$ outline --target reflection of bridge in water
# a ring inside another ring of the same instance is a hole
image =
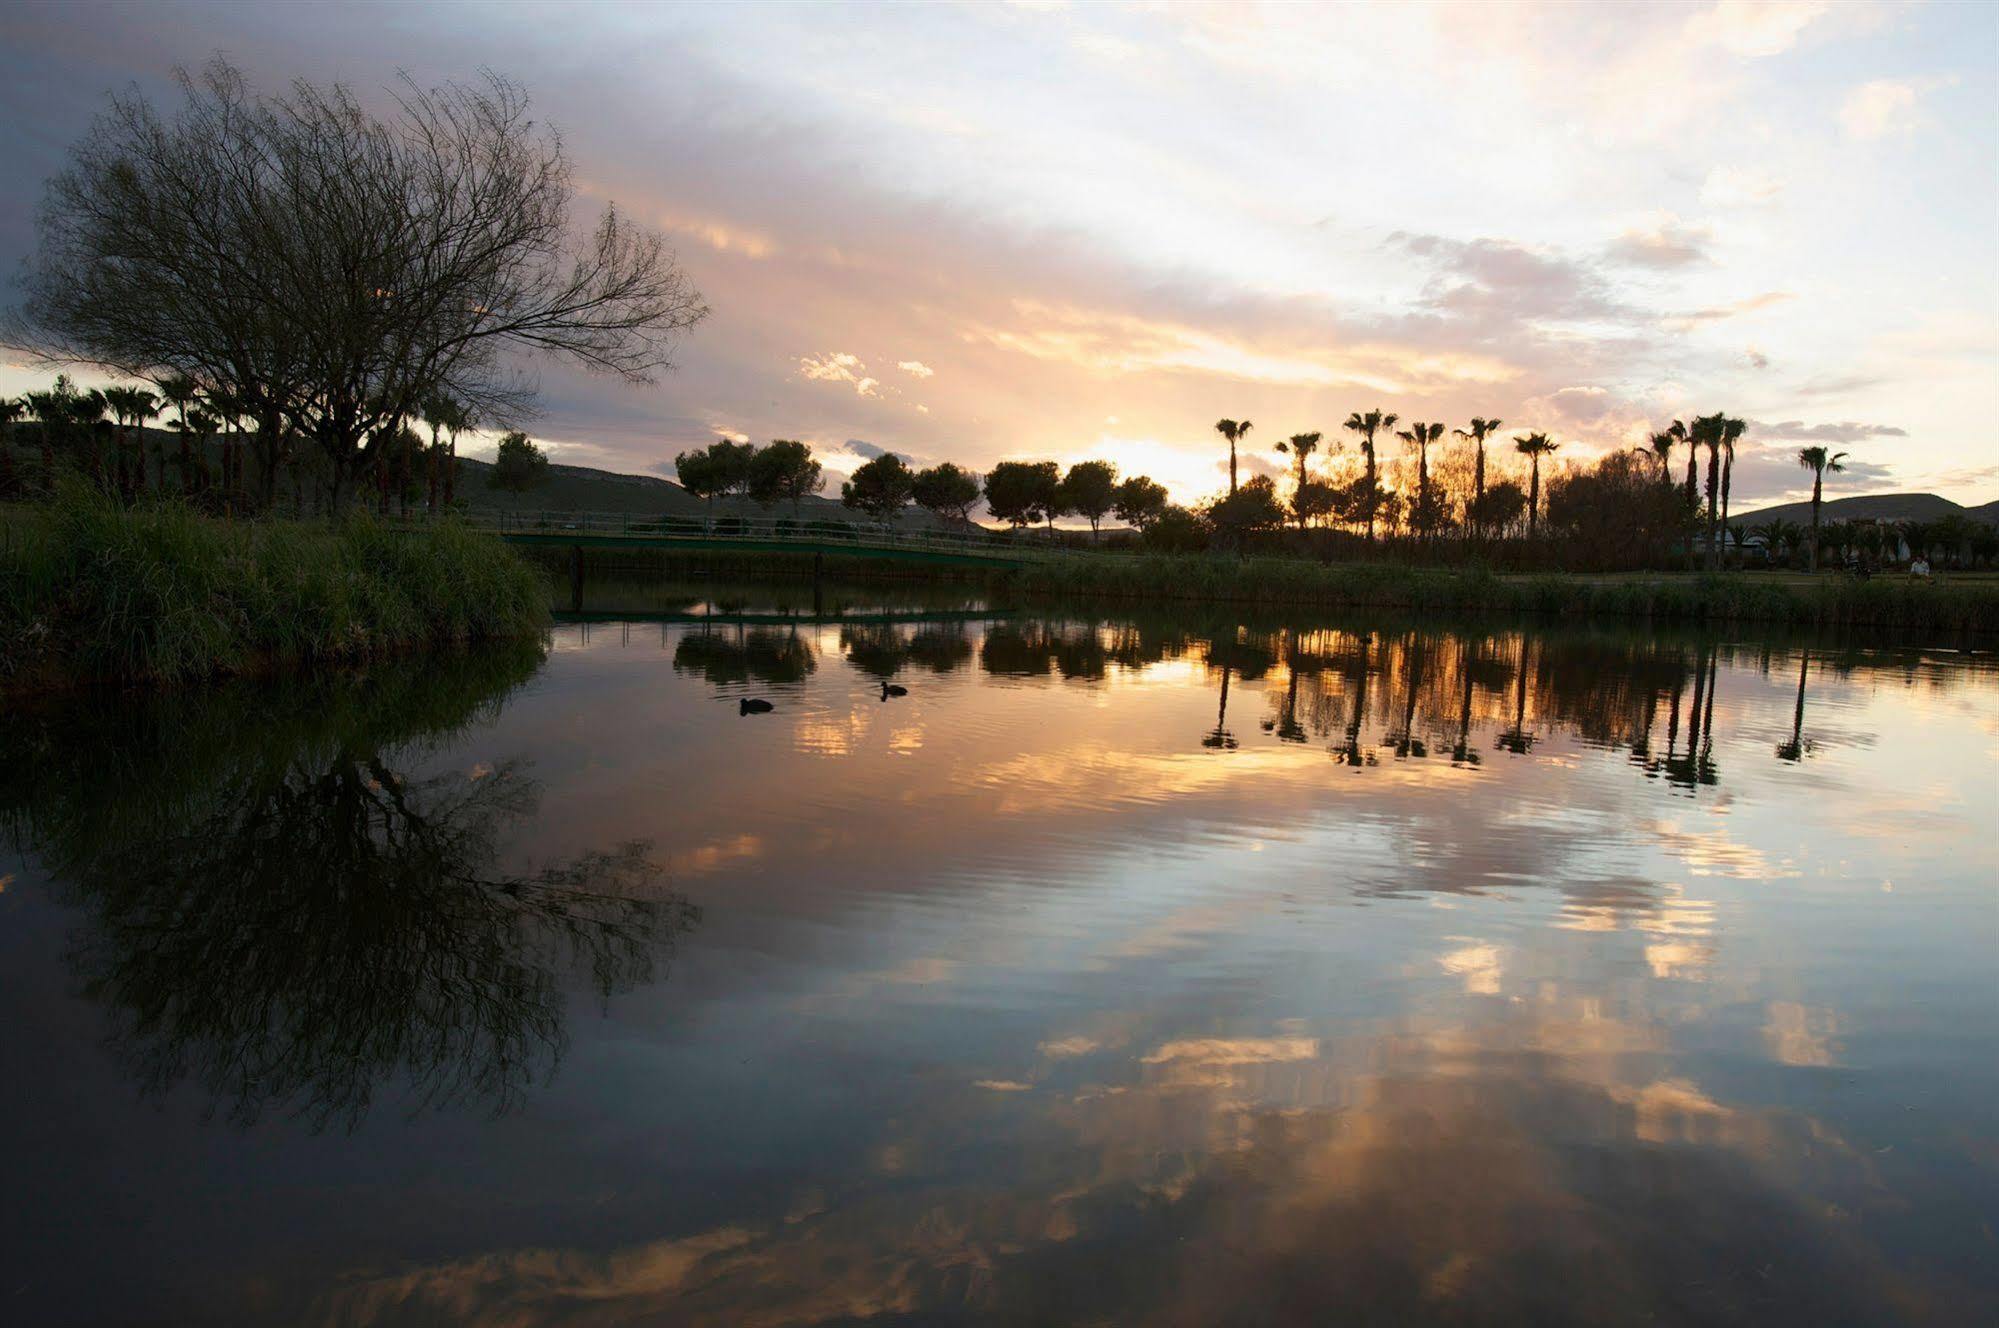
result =
[[[940,609],[911,611],[768,612],[711,612],[622,610],[580,611],[558,611],[553,615],[558,622],[586,624],[619,622],[670,625],[814,626],[985,623],[1010,621],[1018,616],[1018,609]]]

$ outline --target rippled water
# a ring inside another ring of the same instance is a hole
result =
[[[1993,1322],[1999,1304],[1999,660],[1984,654],[1396,621],[1004,614],[945,596],[894,610],[864,592],[813,605],[653,589],[646,616],[564,623],[551,645],[299,684],[39,707],[10,714],[0,742],[0,1176],[0,1313],[13,1323],[664,1323]]]

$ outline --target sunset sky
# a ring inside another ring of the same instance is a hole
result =
[[[1374,406],[1459,427],[1475,413],[1554,434],[1574,457],[1637,441],[1670,418],[1725,409],[1752,422],[1733,485],[1736,509],[1809,491],[1796,448],[1822,440],[1854,455],[1840,493],[1930,489],[1969,504],[1999,496],[1999,7],[1966,4],[1096,5],[1038,3],[890,6],[9,4],[0,15],[0,257],[11,266],[30,249],[38,188],[111,90],[133,83],[165,95],[168,70],[224,51],[267,88],[293,76],[344,80],[374,99],[402,67],[426,83],[494,69],[522,81],[566,140],[584,205],[610,200],[667,232],[714,311],[658,385],[633,389],[548,366],[536,433],[559,461],[670,474],[670,456],[718,435],[808,439],[840,473],[885,447],[915,462],[1108,457],[1193,501],[1226,483],[1218,416],[1252,419],[1251,468],[1273,469],[1275,441]],[[6,366],[0,393],[47,378]]]

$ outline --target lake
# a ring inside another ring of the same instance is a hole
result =
[[[20,706],[0,736],[1,1315],[20,1324],[1621,1323],[1992,1323],[1999,1311],[1999,655],[1824,640],[1189,610],[1005,611],[952,593],[630,587],[547,643],[296,682]]]

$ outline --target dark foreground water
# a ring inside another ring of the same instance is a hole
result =
[[[1394,622],[985,615],[944,598],[896,621],[861,599],[832,624],[731,600],[712,620],[568,623],[551,645],[298,684],[10,711],[0,746],[0,1321],[14,1324],[1627,1323],[1994,1323],[1999,1307],[1999,673],[1991,655]]]

